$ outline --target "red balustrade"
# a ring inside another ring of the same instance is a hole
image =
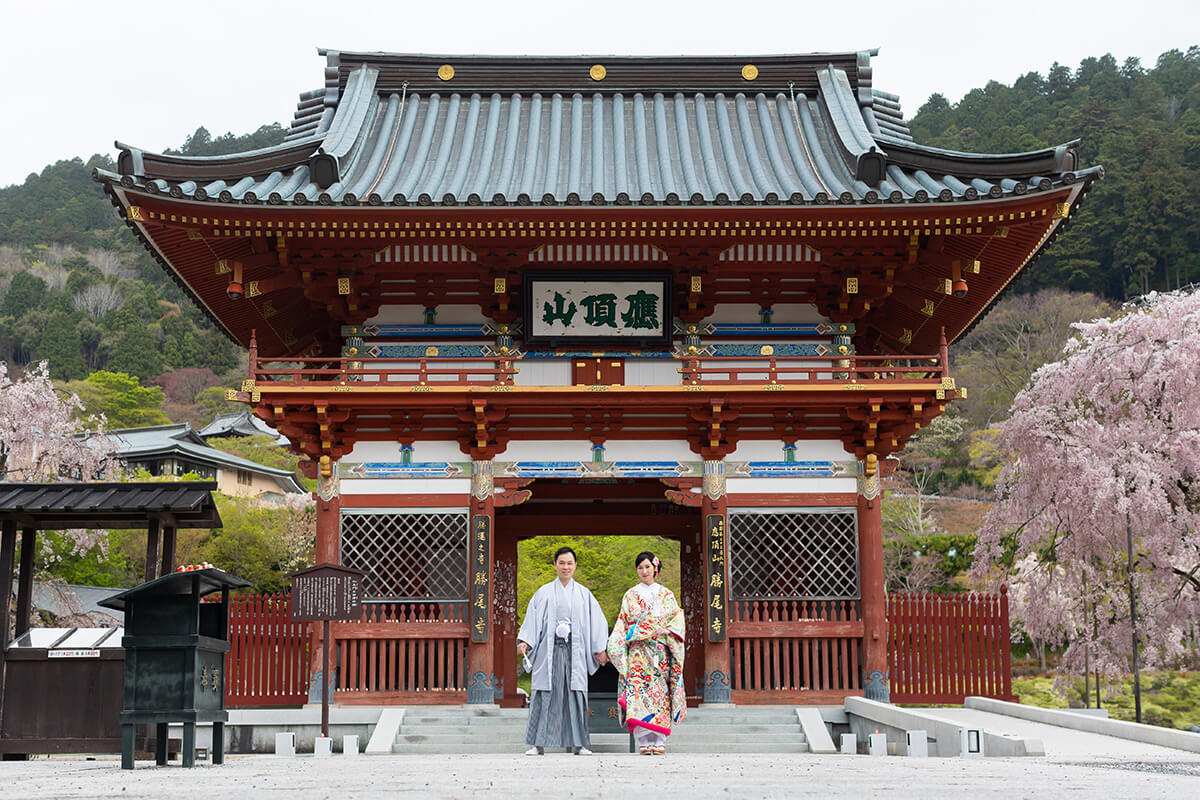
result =
[[[888,636],[890,698],[892,702],[917,703],[960,703],[968,696],[982,696],[1013,701],[1017,699],[1012,690],[1007,587],[1002,587],[999,594],[938,595],[934,594],[901,594],[888,596]]]
[[[469,633],[465,602],[425,602],[421,603],[371,603],[364,606],[362,619],[351,622],[335,622],[330,627],[338,668],[334,699],[341,703],[362,703],[407,702],[423,704],[465,703],[467,683],[466,658]]]
[[[229,620],[230,651],[227,658],[226,689],[226,702],[229,707],[275,706],[299,705],[307,702],[309,683],[310,624],[292,621],[290,599],[287,594],[272,595],[237,595],[230,597]]]

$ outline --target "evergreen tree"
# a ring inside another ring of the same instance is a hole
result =
[[[30,310],[40,308],[46,299],[47,284],[40,278],[26,271],[21,270],[14,275],[4,296],[0,303],[0,315],[20,317]]]
[[[127,307],[118,313],[113,325],[116,338],[108,365],[111,370],[144,379],[162,373],[162,357],[155,343],[149,335],[145,327]]]
[[[47,362],[50,376],[55,380],[66,381],[84,378],[88,372],[82,353],[82,345],[79,331],[70,315],[56,310],[49,315],[37,350],[38,358]]]

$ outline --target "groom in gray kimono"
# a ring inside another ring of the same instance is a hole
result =
[[[532,746],[525,755],[543,755],[546,747],[567,747],[576,755],[590,755],[587,696],[587,678],[608,660],[606,650],[608,631],[607,621],[598,603],[590,591],[573,580],[576,564],[575,553],[570,547],[561,547],[555,554],[556,579],[538,589],[530,600],[518,637],[517,650],[523,656],[532,651],[532,694],[525,742]]]

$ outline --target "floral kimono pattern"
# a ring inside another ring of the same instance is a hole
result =
[[[686,717],[686,697],[683,678],[684,656],[684,615],[672,592],[660,586],[661,609],[656,612],[634,587],[624,595],[620,613],[608,642],[607,651],[619,674],[618,689],[618,704],[622,710],[621,721],[632,734],[639,727],[665,735],[670,735],[673,726]],[[650,632],[659,628],[666,630],[666,634],[651,639]]]

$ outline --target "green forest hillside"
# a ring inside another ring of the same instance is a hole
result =
[[[1103,165],[1107,177],[1096,185],[1065,232],[1027,274],[1018,288],[1023,291],[1052,287],[1091,292],[1115,300],[1151,291],[1177,288],[1200,280],[1200,177],[1200,46],[1163,53],[1151,69],[1132,58],[1120,64],[1110,55],[1085,59],[1075,71],[1056,62],[1045,73],[1029,72],[1008,85],[995,81],[971,92],[953,106],[941,95],[933,95],[910,122],[914,137],[919,143],[972,152],[1020,152],[1080,139],[1081,166]]]

